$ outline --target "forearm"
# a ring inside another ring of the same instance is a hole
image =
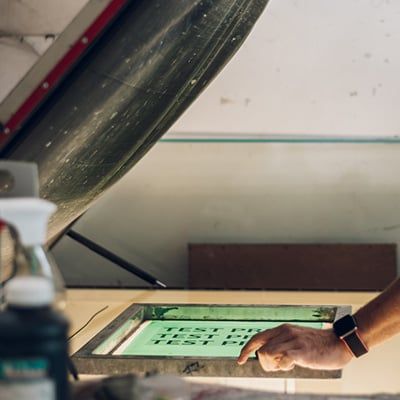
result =
[[[341,369],[352,359],[352,352],[345,346],[344,342],[337,337],[332,329],[315,329],[285,324],[278,327],[261,332],[251,338],[241,351],[238,361],[240,365],[244,364],[252,353],[257,352],[258,358],[262,368],[267,371],[288,370],[296,365],[308,368],[321,369]],[[360,336],[369,349],[400,332],[400,279],[398,279],[382,293],[355,313],[354,317],[357,322]]]
[[[357,322],[359,329],[359,333],[361,337],[366,344],[368,348],[370,348],[388,339],[398,333],[400,333],[400,279],[396,279],[387,289],[366,305],[356,312],[354,316]]]

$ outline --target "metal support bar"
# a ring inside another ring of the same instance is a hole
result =
[[[65,234],[72,239],[99,255],[103,257],[122,268],[131,273],[150,284],[160,288],[166,288],[167,286],[162,282],[157,279],[150,274],[129,262],[125,260],[101,246],[80,234],[72,230],[70,230]]]

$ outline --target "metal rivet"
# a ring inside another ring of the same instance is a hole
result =
[[[81,40],[82,43],[87,44],[89,40],[88,39],[85,35]]]
[[[10,128],[5,128],[4,130],[4,134],[9,134],[10,132]]]
[[[42,86],[44,89],[48,89],[49,87],[49,83],[48,82],[44,82],[42,85]]]

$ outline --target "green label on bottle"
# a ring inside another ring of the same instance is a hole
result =
[[[33,379],[38,379],[46,377],[48,374],[48,361],[44,359],[6,359],[4,360],[0,360],[0,380]]]

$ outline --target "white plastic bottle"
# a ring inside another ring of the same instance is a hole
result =
[[[65,285],[61,274],[52,257],[46,250],[45,246],[47,238],[47,227],[49,219],[56,209],[56,206],[52,202],[37,198],[20,198],[14,199],[9,198],[5,199],[0,199],[0,219],[10,226],[14,230],[17,237],[19,252],[22,254],[16,254],[14,275],[19,276],[30,275],[47,277],[51,281],[54,286],[55,294],[55,306],[59,309],[63,308],[65,300]]]

